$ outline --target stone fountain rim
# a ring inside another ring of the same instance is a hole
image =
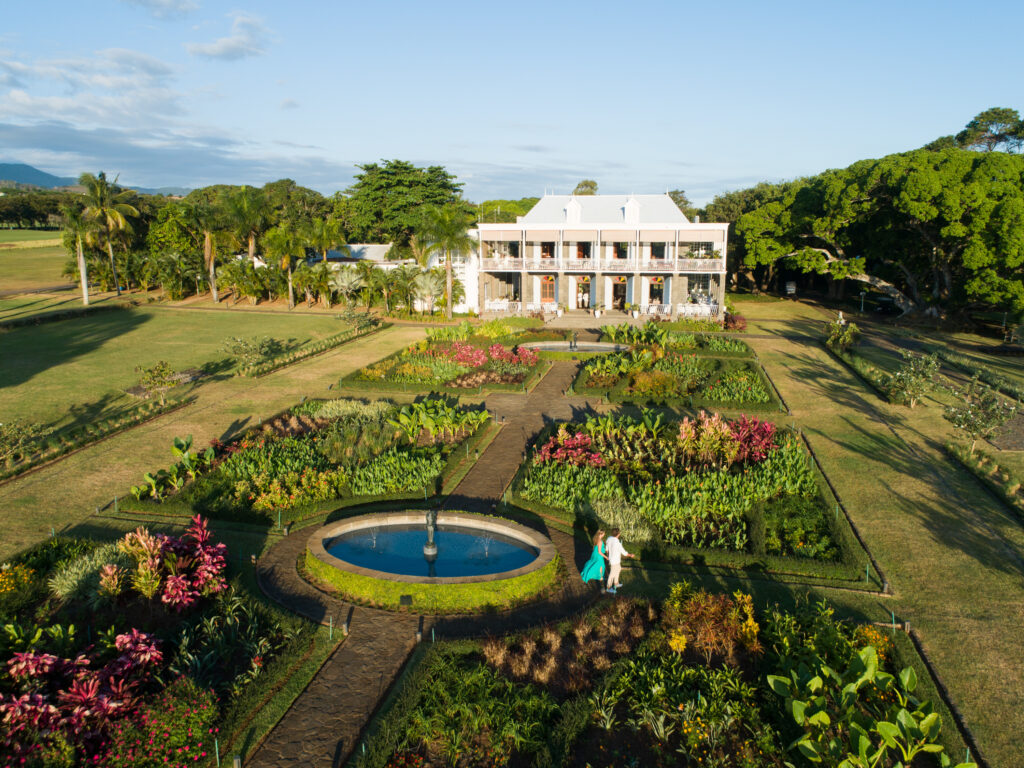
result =
[[[557,556],[557,548],[547,537],[525,526],[503,518],[458,511],[439,511],[436,524],[473,528],[486,532],[498,533],[526,544],[537,550],[538,554],[533,561],[517,569],[487,575],[451,577],[430,577],[396,574],[358,566],[331,555],[324,546],[324,541],[353,531],[390,525],[425,524],[425,510],[404,511],[364,514],[331,523],[316,529],[309,537],[306,550],[323,563],[345,572],[388,581],[421,584],[455,584],[484,583],[515,578],[542,569]]]

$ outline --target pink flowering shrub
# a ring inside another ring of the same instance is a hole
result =
[[[739,445],[735,460],[739,462],[759,462],[765,459],[771,451],[775,449],[776,424],[742,415],[730,423],[733,437],[738,441]]]
[[[0,752],[8,758],[7,765],[21,765],[52,752],[59,743],[67,745],[83,759],[77,763],[97,762],[103,752],[109,733],[124,719],[132,716],[139,695],[163,662],[163,655],[156,642],[149,634],[133,630],[115,637],[115,649],[119,654],[100,668],[93,668],[94,659],[83,653],[72,659],[64,659],[31,650],[15,654],[5,665],[14,691],[0,697]]]
[[[558,433],[550,438],[540,449],[535,456],[535,463],[553,462],[559,464],[569,464],[577,466],[591,466],[596,467],[603,466],[605,462],[601,454],[593,450],[591,436],[583,432],[572,434],[568,430],[564,424],[559,427]]]
[[[488,354],[491,360],[505,363],[532,366],[538,362],[539,358],[536,352],[528,348],[520,347],[514,350],[506,350],[501,344],[494,344],[489,347]]]
[[[199,687],[187,678],[179,678],[168,686],[156,701],[141,708],[137,716],[121,723],[112,729],[106,755],[95,764],[108,768],[143,768],[170,766],[181,768],[205,761],[214,751],[213,744],[219,729],[212,726],[217,714],[216,702],[212,693]]]
[[[222,543],[214,543],[206,521],[197,514],[181,538],[152,533],[141,527],[125,536],[118,545],[121,550],[137,560],[136,573],[132,583],[135,590],[148,600],[159,594],[162,603],[179,612],[195,605],[200,598],[223,591],[227,585],[225,577],[227,547]],[[106,568],[101,574],[101,589],[116,596],[113,587],[118,575]]]

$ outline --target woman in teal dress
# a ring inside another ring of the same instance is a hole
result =
[[[583,582],[596,581],[603,587],[606,568],[607,557],[606,548],[604,542],[605,531],[599,529],[593,537],[594,549],[589,559],[582,570],[581,574]]]

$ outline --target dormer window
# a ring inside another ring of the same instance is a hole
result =
[[[623,208],[624,222],[628,224],[639,224],[640,216],[640,205],[632,196],[626,203]]]
[[[573,197],[567,204],[565,210],[565,220],[567,224],[579,224],[581,219],[582,205]]]

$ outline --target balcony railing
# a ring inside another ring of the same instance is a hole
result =
[[[481,269],[487,271],[520,271],[524,269],[540,271],[593,271],[598,269],[608,272],[721,273],[726,267],[723,259],[654,259],[638,260],[630,258],[580,259],[499,257],[481,259]]]
[[[522,302],[505,299],[489,299],[485,301],[485,311],[503,312],[512,313],[520,313],[522,309]]]
[[[677,259],[677,269],[679,272],[696,273],[716,273],[725,271],[725,264],[724,259],[684,259]]]
[[[481,260],[481,267],[484,270],[501,271],[521,271],[524,267],[524,259],[520,258],[504,257],[490,258],[485,258]]]
[[[681,303],[677,305],[677,311],[680,317],[710,317],[717,316],[719,309],[717,303]]]

